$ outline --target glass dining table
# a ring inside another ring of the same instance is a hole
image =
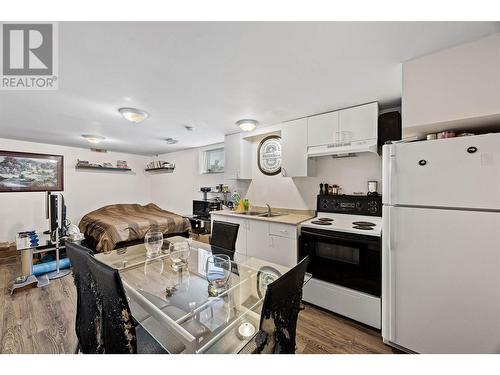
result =
[[[226,254],[227,251],[204,243],[189,240],[190,249],[187,264],[179,270],[174,266],[167,251],[152,258],[147,258],[144,243],[105,253],[96,254],[96,258],[119,271],[134,319],[169,353],[237,353],[247,350],[259,329],[260,315],[267,285],[287,272],[291,268],[271,263],[257,258],[234,253],[234,259],[231,263],[231,270],[226,288],[216,296],[210,296],[205,270],[207,260],[211,255]],[[172,237],[165,240],[164,248],[169,249],[168,243],[188,241],[182,237]]]

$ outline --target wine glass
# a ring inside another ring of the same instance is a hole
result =
[[[208,281],[208,292],[210,296],[214,297],[225,291],[227,289],[227,285],[231,272],[231,261],[229,255],[212,255],[208,257],[206,262],[205,271],[206,277]]]
[[[171,266],[172,269],[177,272],[183,269],[187,266],[190,253],[190,247],[188,242],[174,242],[170,252]]]
[[[145,234],[144,242],[146,250],[146,258],[152,258],[158,256],[163,244],[163,232],[155,230],[150,230]]]

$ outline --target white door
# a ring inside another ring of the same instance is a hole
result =
[[[384,323],[390,327],[383,327],[384,338],[411,350],[421,353],[500,353],[500,250],[498,233],[500,229],[500,213],[485,212],[393,207],[384,207],[385,223],[389,223],[388,231],[383,234],[391,238],[384,240],[384,258],[384,292],[382,298],[384,302]]]
[[[308,127],[307,118],[306,118],[283,123],[281,133],[282,141],[282,168],[283,176],[290,177],[301,177],[308,176],[308,160],[307,151]]]
[[[248,228],[247,235],[247,256],[256,257],[267,261],[269,250],[269,222],[257,220],[248,220],[247,227]]]
[[[378,103],[376,102],[354,107],[342,110],[339,111],[339,133],[338,140],[342,143],[346,143],[360,141],[377,138],[378,126]]]
[[[339,130],[339,119],[338,112],[330,112],[324,114],[308,117],[308,131],[307,135],[309,147],[315,146],[319,146],[329,144],[333,144],[337,143],[337,134]]]
[[[491,209],[500,209],[500,133],[494,134],[417,142],[405,144],[398,144],[384,150],[391,150],[391,157],[384,156],[385,161],[390,160],[384,167],[384,176],[391,181],[386,194],[391,196],[387,202],[393,205],[407,205]]]

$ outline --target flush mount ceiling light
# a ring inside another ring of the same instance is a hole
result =
[[[258,125],[258,121],[251,119],[243,119],[238,121],[237,120],[236,124],[240,129],[247,132],[250,131],[254,130],[257,126]]]
[[[165,140],[167,144],[174,144],[178,143],[178,140],[171,138],[166,138]]]
[[[149,117],[149,114],[145,111],[139,109],[133,108],[119,108],[118,111],[122,114],[125,119],[131,122],[138,123],[142,122],[143,121]]]
[[[105,137],[97,135],[91,135],[85,134],[81,136],[90,143],[95,144],[97,144],[106,139],[105,138]]]

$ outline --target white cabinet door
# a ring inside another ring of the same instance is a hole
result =
[[[307,152],[308,126],[308,122],[306,118],[287,122],[282,124],[282,129],[281,133],[282,141],[282,174],[286,177],[304,177],[309,176],[309,167]]]
[[[225,215],[212,214],[211,218],[213,223],[214,220],[219,221],[232,223],[239,224],[239,228],[236,242],[235,246],[236,252],[245,255],[247,254],[247,228],[248,224],[246,219],[229,217]]]
[[[268,252],[267,260],[274,263],[285,266],[290,267],[294,267],[297,263],[297,239],[278,236],[274,235],[269,235],[269,244],[270,248]]]
[[[269,223],[265,221],[255,220],[248,220],[247,245],[247,256],[256,257],[267,261],[269,246]]]
[[[225,179],[237,179],[239,170],[240,150],[239,144],[240,142],[240,134],[233,134],[225,136],[224,145],[225,161],[224,170],[224,175]]]
[[[241,138],[241,134],[238,133],[225,136],[224,147],[225,156],[224,177],[227,179],[252,179],[252,153],[251,142]]]
[[[337,141],[337,137],[339,129],[339,117],[338,112],[331,112],[323,114],[309,117],[308,120],[308,132],[307,136],[308,140],[308,147],[319,146],[329,144],[335,144]]]
[[[389,267],[389,280],[384,280],[385,285],[391,285],[389,294],[383,295],[389,307],[384,309],[384,314],[390,314],[390,327],[384,327],[384,333],[390,332],[389,339],[395,343],[414,351],[422,353],[500,353],[500,347],[500,252],[498,244],[498,233],[500,226],[500,214],[492,212],[387,207],[383,213],[389,215],[390,228],[389,241],[384,243],[384,255],[390,254],[390,262],[383,264]]]
[[[377,138],[378,126],[378,103],[375,102],[364,105],[354,107],[338,111],[339,133],[338,141],[342,143],[345,142],[354,142]]]

